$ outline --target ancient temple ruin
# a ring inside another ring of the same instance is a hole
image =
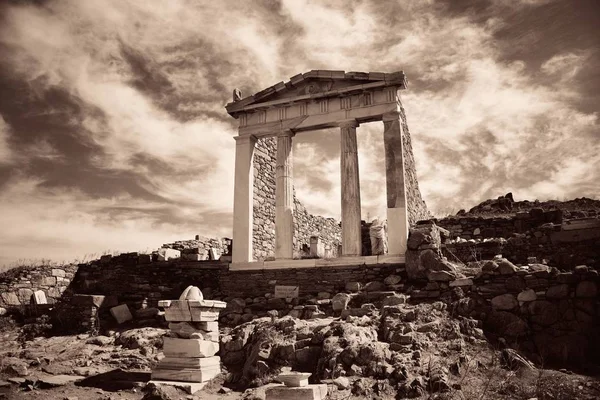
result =
[[[252,262],[255,256],[253,235],[257,232],[254,222],[255,164],[255,150],[259,141],[276,137],[276,154],[274,203],[275,213],[274,258],[279,259],[292,259],[294,255],[294,236],[297,229],[294,225],[294,203],[292,168],[292,141],[294,136],[310,130],[339,127],[341,134],[341,256],[361,256],[361,212],[357,136],[359,124],[383,120],[383,137],[385,152],[388,234],[389,255],[401,255],[405,254],[409,224],[429,215],[419,192],[406,117],[400,100],[399,91],[407,88],[405,73],[355,72],[315,70],[291,77],[287,83],[281,82],[243,99],[239,90],[234,91],[234,101],[226,106],[227,112],[239,121],[239,133],[236,137],[233,244],[232,262],[237,263]]]

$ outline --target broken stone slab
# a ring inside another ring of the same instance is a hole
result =
[[[219,343],[200,339],[185,339],[168,337],[164,337],[163,352],[166,357],[213,357],[219,350]]]
[[[328,392],[326,384],[317,384],[315,385],[311,385],[300,387],[295,387],[277,386],[271,387],[265,390],[265,400],[325,400]]]
[[[128,304],[122,304],[117,306],[110,309],[110,312],[117,322],[117,323],[121,324],[125,322],[133,319],[133,317],[127,305]]]
[[[77,381],[84,379],[86,377],[74,375],[49,375],[47,376],[38,376],[37,379],[38,384],[43,388],[48,388],[55,387],[64,386]]]
[[[220,367],[220,356],[213,356],[211,357],[165,357],[159,361],[158,368],[167,369],[184,369],[188,368],[192,369],[205,368],[209,368]]]
[[[154,380],[180,381],[187,382],[206,382],[216,377],[221,371],[219,366],[215,367],[196,369],[192,368],[176,369],[168,369],[158,368],[153,370],[151,374],[151,379]]]

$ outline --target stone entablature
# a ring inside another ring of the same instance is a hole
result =
[[[233,262],[247,263],[253,260],[253,230],[254,154],[257,140],[266,137],[277,137],[275,208],[275,257],[279,259],[289,259],[293,258],[294,211],[293,190],[292,141],[294,136],[300,132],[334,127],[340,127],[341,147],[340,163],[342,187],[341,201],[342,215],[342,256],[361,256],[361,211],[358,156],[356,133],[360,123],[383,120],[385,129],[384,136],[388,209],[389,254],[401,255],[405,252],[408,232],[408,220],[405,177],[405,144],[408,134],[398,91],[407,87],[404,72],[387,73],[367,73],[318,70],[294,76],[286,83],[281,82],[249,97],[242,98],[239,89],[234,90],[234,101],[226,106],[227,112],[239,121],[239,134],[236,138],[236,151],[234,198]],[[412,187],[413,176],[409,174],[409,183]]]
[[[240,121],[240,135],[251,134],[258,137],[275,136],[282,130],[292,129],[296,132],[304,130],[312,130],[339,126],[339,121],[355,119],[360,123],[380,120],[384,113],[397,110],[385,106],[397,102],[397,91],[407,87],[406,78],[403,72],[387,73],[372,73],[315,70],[292,77],[287,83],[281,82],[253,95],[226,105],[227,112]]]

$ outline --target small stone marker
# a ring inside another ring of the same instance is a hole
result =
[[[133,317],[127,305],[126,304],[122,304],[117,306],[110,309],[110,311],[111,315],[115,318],[118,323],[121,324],[125,322],[133,319]]]
[[[274,291],[274,298],[295,298],[299,297],[299,286],[290,286],[276,285]]]
[[[33,299],[35,304],[47,304],[47,299],[45,294],[44,291],[40,290],[38,290],[33,293]]]

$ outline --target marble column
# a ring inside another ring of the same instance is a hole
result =
[[[387,202],[388,238],[388,254],[401,255],[405,254],[407,248],[408,228],[409,228],[407,215],[405,183],[405,172],[403,148],[403,129],[401,116],[399,112],[391,112],[383,115],[386,176]]]
[[[340,123],[341,133],[341,155],[340,160],[341,182],[342,255],[343,256],[360,256],[362,247],[361,234],[361,212],[360,191],[356,128],[359,124],[354,120],[348,120]]]
[[[293,218],[294,202],[293,198],[292,159],[292,138],[295,134],[288,130],[280,133],[277,137],[276,170],[276,186],[275,197],[276,203],[275,234],[275,258],[280,259],[289,259],[293,258],[293,239],[294,229]]]
[[[253,161],[256,138],[251,135],[233,137],[236,141],[235,170],[234,197],[233,224],[233,237],[232,262],[249,262],[253,260],[253,192],[254,174]]]

